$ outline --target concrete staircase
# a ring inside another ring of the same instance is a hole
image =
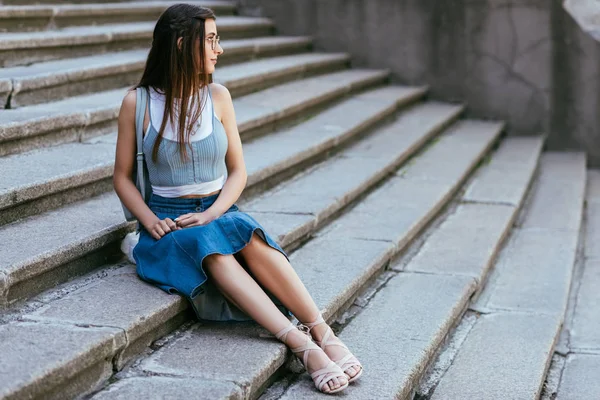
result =
[[[389,85],[387,71],[350,68],[349,55],[311,52],[311,37],[275,37],[270,19],[237,16],[234,3],[225,1],[192,1],[217,10],[226,66],[219,66],[214,78],[232,91],[249,177],[240,205],[276,236],[326,317],[366,366],[362,380],[344,392],[345,397],[360,399],[413,398],[539,398],[564,318],[574,266],[577,258],[586,182],[585,157],[574,153],[542,153],[544,137],[502,138],[503,123],[460,118],[465,106],[429,101],[426,88]],[[172,2],[74,2],[68,5],[18,5],[27,1],[5,0],[0,13],[0,159],[0,399],[259,398],[321,398],[307,376],[288,372],[297,366],[283,346],[254,324],[216,324],[196,322],[186,301],[142,282],[118,249],[121,238],[135,226],[125,222],[111,182],[118,108],[127,88],[136,82],[143,66],[155,17]]]

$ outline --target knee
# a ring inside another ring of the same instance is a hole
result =
[[[225,267],[230,264],[229,259],[233,259],[232,255],[213,254],[205,257],[202,263],[204,267],[210,270],[218,266],[220,268]]]

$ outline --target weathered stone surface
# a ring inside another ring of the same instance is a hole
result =
[[[349,213],[332,222],[331,227],[341,238],[352,238],[391,241],[402,247],[412,240],[416,235],[439,211],[452,195],[452,182],[438,183],[417,183],[395,178],[386,181],[384,185],[370,194]]]
[[[464,274],[477,278],[478,282],[482,282],[495,259],[495,256],[512,225],[512,221],[516,212],[516,208],[512,206],[496,204],[463,204],[458,207],[426,241],[419,251],[406,267],[406,270],[444,274]]]
[[[115,149],[115,145],[111,143],[97,143],[93,145],[77,143],[71,143],[27,153],[0,158],[0,168],[3,172],[0,178],[0,209],[10,207],[23,202],[112,176]],[[45,168],[40,168],[41,164]]]
[[[365,308],[343,330],[339,336],[360,360],[364,367],[364,372],[359,381],[345,390],[343,396],[352,399],[377,399],[408,398],[432,357],[457,318],[459,318],[475,287],[473,279],[466,277],[443,277],[431,275],[402,273],[389,281],[375,296]],[[282,399],[303,399],[322,398],[306,373],[300,381],[289,388]]]
[[[583,274],[580,280],[580,285],[577,297],[572,324],[570,331],[569,345],[571,349],[582,350],[592,350],[600,353],[600,318],[597,317],[600,315],[600,261],[592,261],[586,260],[584,264]]]
[[[267,331],[254,324],[225,324],[197,325],[185,332],[183,336],[169,343],[146,359],[141,363],[139,368],[146,372],[166,374],[172,377],[179,376],[223,381],[236,382],[244,391],[244,398],[253,393],[282,365],[287,351],[285,345],[273,338],[264,338],[258,336]]]
[[[135,38],[151,38],[155,22],[136,22],[138,23],[115,24],[96,26],[70,27],[58,31],[17,33],[4,33],[0,42],[0,50],[66,46],[73,46],[96,43],[105,43]],[[218,23],[220,33],[228,33],[237,32],[259,27],[273,27],[271,19],[235,16],[222,16]]]
[[[497,314],[481,316],[461,347],[453,363],[441,380],[433,393],[432,400],[461,399],[499,399],[503,398],[520,399],[534,399],[539,398],[552,351],[561,325],[560,318],[542,315],[510,313],[512,314]]]
[[[494,154],[489,164],[481,168],[472,183],[468,187],[463,197],[465,201],[496,203],[504,203],[519,206],[524,197],[537,165],[544,141],[542,137],[533,137],[529,138],[508,138],[503,141],[500,147]]]
[[[418,104],[404,111],[391,123],[381,128],[377,135],[373,135],[366,141],[359,143],[347,150],[346,155],[366,157],[374,159],[381,157],[388,157],[401,148],[409,148],[416,143],[422,144],[436,135],[456,120],[463,111],[463,107],[433,102],[428,102],[423,104]],[[426,131],[429,135],[423,135]],[[394,143],[393,147],[389,143]]]
[[[522,225],[525,228],[542,228],[546,229],[579,231],[581,222],[586,182],[586,159],[584,153],[546,153],[541,157],[540,174],[531,202],[528,206],[526,218]]]
[[[135,79],[142,71],[146,61],[147,49],[88,56],[37,63],[27,66],[0,69],[0,82],[3,77],[14,78],[14,88],[11,100],[11,108],[33,105],[72,96],[126,86],[135,83]],[[260,89],[279,81],[301,76],[317,69],[333,70],[343,68],[348,61],[348,55],[340,54],[306,53],[235,64],[219,68],[215,74],[215,80],[227,86],[234,94],[239,91],[247,92]]]
[[[357,134],[369,124],[376,123],[381,116],[395,111],[397,102],[413,101],[423,93],[423,89],[396,87],[396,99],[389,96],[390,90],[376,89],[375,94],[379,92],[388,95],[386,101],[371,99],[349,99],[317,116],[288,130],[261,137],[244,146],[244,154],[248,168],[248,186],[253,185],[285,169],[293,167],[311,157],[327,151],[349,137]],[[90,139],[84,143],[71,143],[0,159],[0,170],[8,172],[0,177],[0,209],[13,206],[22,202],[53,194],[104,179],[112,176],[116,135],[112,134]],[[41,164],[46,165],[44,169],[38,168]],[[271,149],[266,154],[264,149]]]
[[[141,398],[149,400],[162,400],[168,398],[176,399],[190,397],[190,395],[207,399],[222,400],[231,400],[242,399],[242,390],[232,382],[221,382],[209,380],[177,378],[153,376],[151,377],[133,377],[124,379],[112,384],[102,391],[90,398],[94,400],[130,400],[136,398]]]
[[[253,184],[264,177],[270,175],[286,166],[290,166],[340,144],[341,142],[359,134],[367,127],[396,110],[397,104],[402,103],[407,103],[417,100],[425,91],[420,88],[394,87],[388,87],[367,92],[371,97],[355,96],[337,105],[327,109],[310,119],[289,129],[256,139],[244,144],[244,156],[246,161],[248,173],[248,186]],[[270,149],[266,153],[263,149]]]
[[[418,162],[411,162],[398,171],[398,175],[408,180],[425,181],[445,181],[458,175],[468,167],[474,168],[491,147],[503,129],[503,124],[471,120],[466,121],[459,121],[450,128],[445,135],[418,158]]]
[[[578,237],[577,232],[567,231],[554,231],[527,229],[515,231],[500,256],[488,284],[485,288],[481,299],[483,304],[490,308],[534,311],[559,316],[563,315],[567,304],[568,296],[577,247]]]
[[[478,123],[465,122],[443,135],[421,155],[410,161],[398,178],[389,180],[353,209],[353,213],[343,217],[334,223],[335,228],[342,237],[352,237],[395,241],[401,247],[413,238],[416,233],[421,230],[426,222],[431,220],[452,195],[456,189],[493,143],[499,133],[498,127],[493,124],[482,125]],[[429,178],[423,174],[425,170],[438,178]],[[434,157],[428,153],[433,153],[437,158],[438,164],[437,169],[433,161]],[[477,132],[475,141],[473,132]],[[453,168],[445,168],[451,164]],[[371,222],[377,220],[377,225]],[[401,199],[394,201],[389,199]]]
[[[367,85],[385,79],[387,73],[379,71],[359,71],[350,70],[296,81],[235,99],[234,103],[240,132],[255,128],[285,117],[297,114],[309,107],[339,96],[342,92],[346,93],[350,88],[360,84]],[[79,127],[101,122],[115,120],[126,89],[118,89],[89,95],[73,97],[65,100],[12,110],[0,113],[0,141],[42,134],[51,131],[75,126]],[[319,90],[305,90],[298,92],[304,85],[318,86],[323,85]],[[271,104],[264,100],[262,105],[257,103],[256,99],[261,97],[270,98]],[[329,78],[335,78],[334,83],[327,84]],[[287,99],[278,103],[277,96]]]
[[[179,296],[170,295],[143,281],[137,275],[134,268],[127,266],[107,278],[101,279],[39,309],[32,313],[24,315],[26,319],[59,323],[68,323],[80,325],[90,325],[120,328],[125,332],[129,345],[144,335],[177,315],[187,308],[187,303]]]
[[[566,364],[562,374],[561,381],[556,399],[561,400],[600,399],[600,385],[598,385],[598,377],[600,373],[600,355],[570,354],[567,358]]]
[[[68,397],[90,390],[112,374],[111,357],[125,345],[125,336],[120,328],[79,327],[57,324],[23,322],[0,325],[0,353],[3,361],[0,365],[0,396],[15,398],[59,398],[58,393]],[[88,374],[86,370],[93,368],[92,374]],[[81,379],[76,378],[80,373]]]
[[[585,247],[584,252],[587,257],[595,260],[600,259],[600,246],[597,245],[600,243],[600,202],[595,201],[588,197],[587,202],[586,209],[585,240]]]
[[[600,170],[594,169],[587,169],[587,187],[586,200],[590,203],[595,203],[600,202]]]
[[[279,79],[321,69],[330,68],[335,65],[341,70],[350,61],[349,55],[342,53],[320,53],[312,52],[300,54],[263,59],[221,67],[216,70],[214,76],[216,82],[223,82],[231,92],[243,86],[251,86],[259,84],[263,81]]]
[[[382,83],[388,76],[387,71],[352,69],[284,84],[238,98],[236,103],[247,104],[253,107],[260,107],[269,110],[270,115],[274,109],[277,113],[277,117],[282,118],[293,115],[304,109],[317,105],[353,91],[357,88],[371,86],[377,83]]]
[[[324,204],[336,203],[335,208],[342,207],[364,190],[364,187],[371,185],[383,177],[382,173],[389,172],[418,149],[426,140],[436,133],[437,128],[456,115],[456,109],[449,107],[441,109],[435,106],[430,109],[425,106],[418,106],[391,124],[371,135],[368,140],[359,143],[342,152],[339,156],[316,167],[311,172],[282,185],[251,202],[245,207],[252,211],[296,213],[311,213],[322,219],[333,213],[335,209],[323,209]],[[422,124],[416,129],[415,121],[426,115],[430,124]],[[373,146],[386,142],[385,152],[373,152]],[[319,188],[319,196],[313,195],[315,186]],[[396,145],[388,146],[391,139]]]
[[[322,311],[325,319],[331,317],[346,304],[366,283],[373,276],[378,273],[395,252],[395,246],[389,242],[354,239],[347,239],[341,240],[335,233],[331,232],[313,240],[303,246],[291,255],[290,262],[311,294],[316,303]]]
[[[71,260],[78,258],[111,242],[119,239],[127,228],[117,196],[113,193],[107,193],[87,201],[70,205],[62,209],[46,213],[23,221],[17,224],[7,225],[0,227],[0,271],[4,272],[9,278],[11,285],[31,279],[36,276],[53,269]]]

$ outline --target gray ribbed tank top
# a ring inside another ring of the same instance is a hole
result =
[[[159,132],[154,128],[150,115],[150,125],[143,144],[143,150],[151,184],[157,186],[181,186],[213,181],[223,176],[226,172],[225,155],[227,151],[228,142],[225,130],[219,119],[215,116],[212,95],[209,88],[209,96],[213,110],[212,115],[212,123],[213,129],[211,133],[202,139],[191,142],[187,148],[188,154],[188,159],[185,163],[180,158],[178,142],[163,137],[159,146],[156,163],[152,159],[152,150]]]

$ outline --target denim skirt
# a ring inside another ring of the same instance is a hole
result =
[[[220,292],[205,271],[202,263],[205,257],[212,254],[234,255],[247,272],[254,278],[284,315],[291,316],[289,310],[263,286],[256,279],[238,252],[249,243],[254,233],[272,248],[280,252],[287,258],[287,254],[255,219],[242,211],[234,204],[223,215],[206,225],[185,228],[168,233],[158,240],[154,239],[145,228],[141,226],[139,241],[133,250],[137,273],[140,278],[160,288],[168,293],[182,295],[190,301],[198,319],[214,321],[248,321],[252,318],[229,302]],[[216,201],[218,194],[202,198],[167,198],[152,194],[148,203],[151,210],[161,219],[169,218],[174,219],[183,214],[205,211]]]

